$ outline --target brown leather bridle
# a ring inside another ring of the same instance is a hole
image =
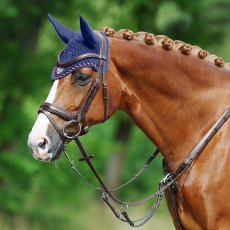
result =
[[[101,48],[99,54],[92,53],[84,54],[69,62],[65,63],[61,63],[59,57],[58,60],[57,66],[66,67],[80,60],[87,58],[96,58],[100,59],[100,66],[95,80],[83,104],[78,112],[74,113],[69,112],[50,103],[46,102],[41,105],[38,112],[45,114],[52,124],[63,142],[63,151],[69,161],[72,168],[88,185],[92,186],[97,190],[102,193],[102,198],[119,220],[129,223],[133,227],[139,227],[146,223],[155,213],[160,204],[164,191],[174,184],[177,180],[194,162],[212,138],[230,116],[230,107],[211,128],[195,147],[191,151],[188,156],[180,165],[174,173],[169,173],[159,182],[159,190],[148,197],[142,200],[130,203],[122,202],[112,194],[114,192],[130,183],[142,174],[159,152],[158,148],[154,153],[153,152],[143,166],[133,178],[119,187],[112,190],[108,188],[99,175],[91,161],[94,155],[88,155],[78,137],[88,132],[88,128],[85,117],[100,86],[102,78],[103,88],[104,120],[107,118],[107,87],[105,75],[106,51],[106,44],[105,39],[98,31],[97,34],[101,42]],[[101,187],[97,187],[88,182],[79,172],[76,168],[74,163],[68,156],[66,149],[67,140],[74,140],[78,147],[83,157],[78,160],[85,161],[101,185]],[[127,211],[129,206],[138,206],[148,201],[156,197],[156,201],[153,205],[149,213],[139,220],[133,221],[129,218]],[[67,121],[62,129],[59,128],[56,123],[50,115],[53,114]],[[67,129],[71,125],[77,125],[79,128],[76,134],[70,135],[68,134]],[[110,201],[109,198],[120,205],[120,212],[117,211]],[[179,228],[184,229],[182,225]]]
[[[96,58],[100,60],[100,63],[96,78],[93,83],[87,96],[83,104],[78,112],[74,113],[69,112],[66,110],[58,107],[50,103],[46,102],[41,105],[39,109],[39,113],[44,113],[51,122],[58,133],[64,144],[66,142],[66,138],[69,139],[73,139],[78,136],[84,134],[88,132],[88,128],[85,117],[97,93],[101,83],[102,78],[103,89],[103,93],[104,115],[104,122],[107,117],[107,84],[105,76],[106,54],[106,42],[104,37],[101,33],[96,31],[96,32],[101,42],[100,54],[93,53],[89,53],[81,55],[74,59],[68,62],[64,63],[60,62],[60,53],[58,57],[57,67],[67,67],[83,59],[90,58]],[[49,113],[54,114],[68,122],[64,126],[61,131],[60,129],[49,114]],[[71,125],[78,126],[78,132],[73,135],[68,135],[67,128]]]

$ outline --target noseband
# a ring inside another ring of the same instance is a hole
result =
[[[73,139],[88,132],[88,128],[85,117],[97,93],[100,86],[101,80],[102,78],[103,88],[103,94],[104,116],[104,122],[107,117],[107,84],[105,76],[106,54],[106,42],[104,36],[99,32],[95,31],[100,40],[101,44],[100,52],[99,54],[93,53],[89,53],[81,55],[70,61],[64,63],[60,61],[60,56],[63,51],[59,54],[58,58],[57,67],[67,67],[83,59],[90,58],[96,58],[100,60],[100,63],[96,78],[83,104],[78,112],[74,113],[69,112],[66,110],[58,107],[50,103],[46,102],[41,105],[38,112],[45,114],[52,124],[56,130],[64,144],[66,141],[66,139]],[[53,119],[50,115],[50,113],[55,115],[61,118],[67,122],[61,130],[56,124]],[[74,125],[78,126],[77,134],[71,135],[68,134],[67,129],[70,125]]]

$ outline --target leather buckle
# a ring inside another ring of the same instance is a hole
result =
[[[87,161],[95,157],[96,156],[92,154],[90,155],[89,155],[85,157],[80,158],[79,161]]]

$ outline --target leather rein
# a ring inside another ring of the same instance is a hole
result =
[[[130,203],[121,201],[113,195],[114,192],[126,186],[137,178],[146,170],[153,160],[158,155],[159,151],[157,148],[150,156],[142,167],[134,177],[116,189],[109,189],[100,176],[93,164],[91,160],[94,156],[87,153],[78,136],[88,133],[88,128],[85,117],[101,84],[101,78],[103,85],[104,121],[107,119],[107,87],[105,75],[106,51],[106,45],[105,38],[98,31],[97,34],[101,42],[100,54],[90,53],[84,54],[69,62],[65,63],[61,63],[59,57],[58,60],[57,66],[64,67],[68,66],[80,60],[91,57],[100,59],[100,66],[95,80],[83,104],[78,113],[71,113],[50,103],[46,102],[41,105],[38,112],[45,114],[52,124],[63,142],[63,151],[69,162],[72,168],[84,182],[93,187],[102,194],[102,198],[118,219],[129,224],[133,227],[139,227],[146,223],[156,212],[160,204],[164,191],[170,187],[185,171],[195,160],[206,146],[212,138],[230,116],[230,108],[226,111],[192,150],[184,161],[180,165],[174,173],[168,173],[159,183],[159,190],[148,197],[142,200]],[[74,161],[71,160],[66,150],[67,140],[74,140],[78,147],[82,156],[78,161],[85,161],[97,179],[101,186],[100,188],[93,185],[85,179],[75,166]],[[157,198],[148,214],[142,218],[137,220],[131,220],[128,214],[128,210],[129,206],[138,206],[154,198]],[[50,114],[53,114],[61,118],[67,122],[61,130],[53,119]],[[76,134],[69,134],[67,130],[70,125],[74,125],[78,126],[78,130]],[[110,200],[120,205],[120,211],[117,211]]]

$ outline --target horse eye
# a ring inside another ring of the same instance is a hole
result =
[[[81,86],[85,86],[89,83],[90,79],[90,76],[86,74],[82,73],[75,73],[74,78],[74,82],[75,82]]]

